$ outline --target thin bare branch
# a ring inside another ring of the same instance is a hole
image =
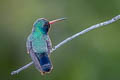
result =
[[[110,24],[120,19],[120,15],[119,15],[115,17],[114,17],[111,19],[107,21],[99,23],[95,25],[91,26],[90,27],[79,32],[75,34],[74,35],[67,38],[54,47],[51,52],[55,51],[55,50],[63,45],[69,41],[77,37],[78,36],[79,36],[86,33],[87,32],[100,27]],[[12,72],[11,71],[11,75],[17,74],[21,71],[27,68],[33,64],[33,61],[31,61],[31,62],[24,66],[19,69]]]
[[[13,71],[12,70],[11,75],[17,74],[23,70],[27,68],[34,63],[33,62],[32,60],[31,62],[20,68],[15,71]]]

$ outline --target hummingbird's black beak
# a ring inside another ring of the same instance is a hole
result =
[[[57,19],[55,20],[49,21],[49,24],[52,24],[59,21],[65,20],[67,18],[59,18],[61,19]]]

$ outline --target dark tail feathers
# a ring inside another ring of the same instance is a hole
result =
[[[52,68],[52,64],[49,57],[47,53],[36,53],[36,56],[39,62],[42,72],[50,72]]]

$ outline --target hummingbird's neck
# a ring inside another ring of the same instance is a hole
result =
[[[38,27],[34,27],[32,32],[37,34],[40,35],[45,35],[49,32],[47,31],[42,28]]]

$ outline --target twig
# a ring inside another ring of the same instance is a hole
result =
[[[120,15],[119,15],[115,17],[114,17],[111,19],[107,21],[99,23],[88,28],[83,30],[82,31],[75,34],[74,35],[67,38],[54,47],[51,51],[51,52],[55,51],[55,50],[69,41],[77,37],[78,36],[79,36],[86,33],[87,32],[100,27],[103,26],[110,24],[120,19]],[[30,62],[30,63],[24,66],[19,69],[12,72],[11,71],[11,75],[17,74],[21,71],[27,68],[33,64],[33,61]]]
[[[12,70],[11,75],[17,74],[23,70],[27,68],[34,63],[33,62],[32,60],[29,64],[27,64],[24,66],[15,71],[13,71]]]

